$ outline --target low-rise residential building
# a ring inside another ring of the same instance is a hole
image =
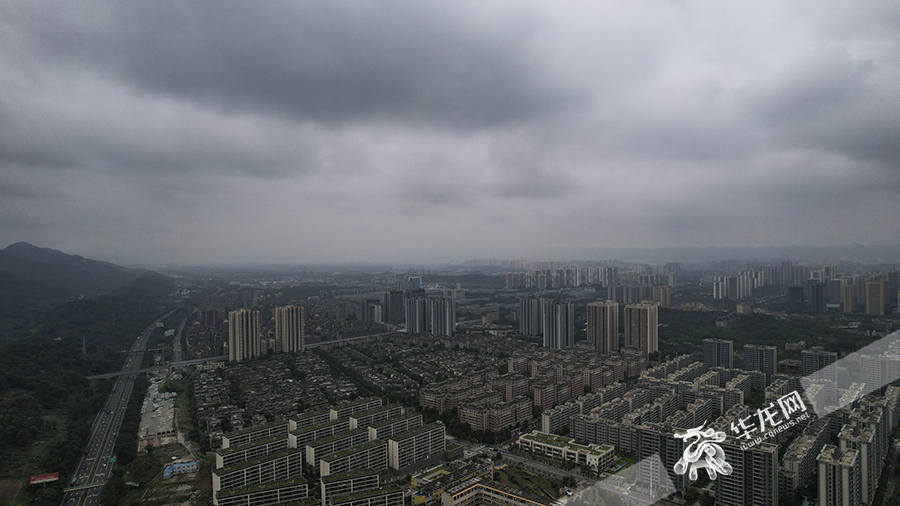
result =
[[[251,461],[243,462],[234,466],[214,470],[212,474],[212,483],[214,498],[220,490],[227,490],[240,487],[247,487],[253,485],[282,481],[301,477],[303,472],[303,452],[292,449],[288,449],[282,452]]]
[[[369,441],[368,428],[360,428],[308,443],[305,447],[306,463],[317,468],[318,465],[318,458],[360,445]]]
[[[445,426],[440,423],[434,423],[404,433],[393,436],[388,440],[388,465],[393,469],[401,469],[445,450]]]
[[[345,418],[377,408],[382,406],[382,398],[372,397],[341,404],[330,409],[331,419],[333,420],[341,418]]]
[[[378,488],[380,484],[380,478],[378,472],[369,469],[349,473],[335,474],[320,478],[320,492],[321,504],[326,505],[328,500],[335,496],[345,495]]]
[[[388,405],[379,407],[349,416],[350,425],[350,429],[364,428],[376,423],[400,416],[404,413],[402,406],[397,405]]]
[[[294,416],[289,419],[289,431],[293,432],[294,431],[305,428],[324,424],[332,420],[331,417],[331,409],[322,409],[320,410],[305,412]]]
[[[228,448],[218,450],[215,454],[215,465],[216,469],[233,466],[239,463],[256,459],[288,449],[288,438],[284,436],[277,436],[272,438],[249,443],[239,446],[232,446]]]
[[[516,443],[520,448],[561,462],[572,462],[576,464],[589,466],[596,471],[609,467],[615,460],[615,450],[613,446],[609,445],[590,444],[584,445],[576,443],[574,439],[533,430],[531,433],[520,436]]]
[[[521,493],[495,484],[488,485],[481,483],[478,478],[474,478],[445,491],[441,495],[441,506],[465,506],[483,504],[490,504],[504,506],[547,506],[543,503],[524,498]]]
[[[381,471],[388,469],[387,442],[379,440],[374,440],[356,447],[347,449],[337,453],[322,457],[319,461],[319,467],[320,477],[366,469]]]
[[[394,435],[418,428],[423,426],[423,419],[421,413],[411,413],[406,415],[376,423],[368,427],[370,441],[378,439],[385,441]]]
[[[243,488],[238,488],[225,491],[213,497],[213,505],[218,506],[260,506],[276,504],[293,503],[308,498],[308,486],[305,480],[297,479],[274,483],[261,484]]]
[[[287,436],[289,427],[289,422],[285,421],[278,421],[256,427],[227,434],[223,434],[222,439],[222,449],[226,449],[233,446],[241,446],[256,441],[273,438],[279,436]]]
[[[289,447],[303,450],[307,444],[313,441],[333,436],[350,430],[350,422],[349,418],[341,418],[318,425],[306,427],[293,431],[288,434]]]
[[[396,486],[391,486],[332,497],[325,506],[403,506],[404,502],[404,493],[402,489]]]

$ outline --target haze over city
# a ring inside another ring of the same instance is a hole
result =
[[[597,5],[536,2],[225,3],[221,4],[78,2],[8,2],[0,6],[0,126],[0,246],[22,241],[116,262],[456,261],[479,256],[534,257],[595,248],[892,244],[900,235],[900,87],[900,13],[893,2],[750,2],[713,6],[687,2],[603,2]]]

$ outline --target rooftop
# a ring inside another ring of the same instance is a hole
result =
[[[377,439],[372,441],[350,448],[323,457],[319,460],[331,461],[359,452],[381,445],[386,445],[386,442]]]
[[[395,493],[403,493],[402,489],[399,486],[393,485],[386,487],[337,496],[331,497],[331,502],[336,504],[342,502],[361,499],[364,498],[385,495]]]
[[[351,479],[374,476],[378,476],[379,472],[372,470],[366,469],[347,473],[335,474],[320,478],[322,482],[327,483]]]
[[[422,433],[430,431],[440,427],[443,428],[443,424],[436,423],[432,423],[419,428],[410,430],[400,434],[395,435],[389,438],[390,440],[399,441],[407,439],[413,437]]]
[[[253,485],[248,487],[236,488],[221,492],[217,495],[220,498],[249,493],[292,486],[301,485],[309,487],[305,479],[295,479],[291,480]]]

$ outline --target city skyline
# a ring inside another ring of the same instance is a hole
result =
[[[0,6],[0,70],[5,78],[0,88],[0,245],[22,241],[117,263],[385,262],[460,261],[473,257],[542,258],[595,249],[862,244],[891,244],[900,234],[900,173],[896,169],[900,131],[900,17],[893,3],[872,0],[852,6],[769,2],[708,7],[687,3],[560,5],[546,2],[421,4],[412,2],[381,4],[222,4],[213,13],[201,5],[15,2]]]

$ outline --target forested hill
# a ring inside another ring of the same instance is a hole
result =
[[[122,287],[95,298],[69,301],[48,309],[17,330],[5,332],[0,338],[0,453],[6,457],[0,464],[0,481],[24,487],[23,503],[42,504],[58,504],[63,481],[40,488],[26,486],[28,475],[59,471],[63,475],[70,472],[80,451],[89,428],[107,396],[111,383],[91,382],[85,376],[119,370],[126,357],[120,350],[129,348],[144,328],[167,310],[175,307],[176,299],[170,295],[177,289],[174,281],[160,274],[146,273]],[[82,348],[82,338],[86,343],[86,354]]]
[[[4,341],[8,333],[31,327],[48,310],[70,300],[95,297],[128,285],[146,272],[127,268],[106,262],[93,260],[47,248],[42,248],[20,241],[0,251],[0,342]]]
[[[62,290],[73,296],[96,296],[126,285],[141,275],[142,271],[126,268],[107,262],[89,259],[76,255],[70,255],[54,249],[37,247],[26,242],[17,242],[0,251],[0,271],[19,278]]]

